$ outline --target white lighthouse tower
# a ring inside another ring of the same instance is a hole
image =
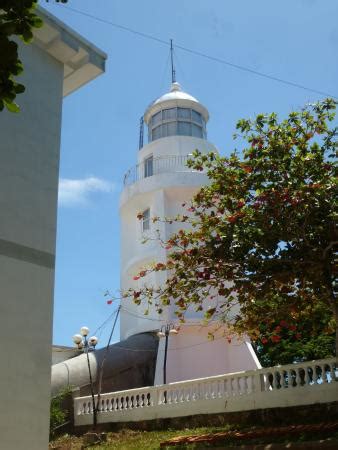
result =
[[[126,174],[120,202],[121,232],[121,288],[124,292],[129,288],[137,289],[146,283],[155,286],[161,285],[167,275],[163,272],[158,272],[136,281],[132,278],[148,263],[166,260],[167,251],[161,247],[155,239],[143,244],[144,237],[155,237],[157,228],[165,241],[177,230],[177,224],[152,223],[151,218],[155,216],[164,217],[172,217],[183,213],[182,203],[191,199],[201,186],[208,183],[207,176],[203,173],[193,171],[186,167],[186,161],[195,149],[205,153],[218,150],[207,139],[206,125],[209,118],[208,110],[195,98],[183,91],[178,82],[173,82],[170,91],[153,102],[145,111],[144,122],[148,129],[148,143],[143,146],[142,139],[136,166]],[[214,329],[214,324],[204,326],[201,322],[203,315],[189,310],[185,317],[186,323],[181,326],[178,334],[170,336],[167,355],[167,382],[171,382],[209,376],[259,367],[259,363],[249,342],[243,341],[228,342],[219,331],[213,341],[208,340],[208,333]],[[121,340],[143,332],[156,332],[164,325],[177,322],[173,307],[168,307],[161,315],[157,314],[154,306],[138,305],[128,300],[123,300],[121,312]],[[163,382],[164,343],[166,339],[160,339],[155,379],[155,385]],[[140,222],[136,215],[143,212],[143,218]],[[149,309],[148,314],[144,315],[145,309]]]

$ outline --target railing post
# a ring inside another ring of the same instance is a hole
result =
[[[253,377],[253,392],[262,392],[266,389],[264,389],[265,385],[264,380],[264,374],[263,374],[259,372],[257,374],[257,371]]]

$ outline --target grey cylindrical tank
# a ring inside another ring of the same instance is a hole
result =
[[[153,385],[158,345],[158,337],[151,333],[141,333],[143,334],[134,335],[125,340],[110,346],[107,355],[104,365],[103,374],[102,392],[109,392],[145,386]],[[52,366],[51,392],[53,396],[68,386],[80,388],[80,395],[87,395],[89,392],[89,375],[86,355],[82,354],[78,356]],[[100,368],[106,349],[103,348],[89,353],[90,363],[94,383],[98,381]]]

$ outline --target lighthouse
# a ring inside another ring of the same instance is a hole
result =
[[[153,262],[166,261],[168,251],[158,243],[157,235],[165,242],[181,225],[176,223],[152,223],[152,217],[173,217],[186,212],[181,205],[190,200],[200,187],[208,183],[206,174],[189,169],[186,164],[193,151],[197,149],[202,153],[217,152],[216,148],[207,138],[207,126],[209,115],[207,108],[195,98],[183,90],[174,78],[169,92],[158,98],[148,106],[141,121],[147,129],[148,142],[143,146],[143,130],[140,134],[140,145],[135,166],[126,173],[120,200],[121,240],[121,291],[141,288],[146,284],[150,286],[159,287],[165,282],[167,274],[161,271],[150,274],[146,277],[134,280],[134,276],[143,268]],[[155,378],[155,384],[163,384],[163,366],[166,361],[166,382],[172,382],[252,369],[260,367],[258,360],[249,341],[243,338],[233,339],[229,342],[225,337],[223,328],[216,330],[216,323],[202,324],[203,314],[189,309],[185,316],[185,323],[180,325],[178,333],[169,337],[166,348],[166,339],[160,339],[158,349]],[[158,314],[154,305],[142,303],[138,305],[129,299],[124,299],[121,308],[121,341],[142,333],[156,333],[165,325],[178,325],[174,306],[167,307],[162,314]],[[216,337],[212,340],[208,339],[211,332]],[[141,221],[136,217],[141,213]]]

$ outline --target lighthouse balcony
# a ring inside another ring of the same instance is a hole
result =
[[[127,171],[127,172],[124,176],[124,186],[128,186],[133,184],[138,181],[156,175],[168,173],[191,172],[196,172],[187,166],[187,161],[192,158],[192,154],[187,155],[170,155],[155,157],[156,158],[151,157],[147,158],[143,161]]]

